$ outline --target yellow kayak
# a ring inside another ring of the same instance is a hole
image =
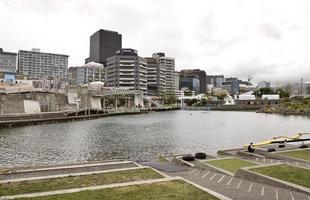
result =
[[[291,137],[287,136],[283,136],[273,137],[273,139],[260,142],[252,144],[254,145],[252,146],[262,146],[274,143],[279,143],[290,142],[294,142],[310,140],[310,138],[306,139],[304,139],[300,138],[304,135],[310,135],[310,133],[298,133],[296,134]],[[249,145],[243,145],[243,147],[247,147]]]

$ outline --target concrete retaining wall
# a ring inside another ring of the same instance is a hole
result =
[[[77,106],[73,105],[69,105],[68,102],[68,97],[63,94],[54,93],[36,92],[27,92],[29,93],[9,94],[0,94],[0,114],[22,113],[25,113],[25,106],[27,107],[28,106],[24,104],[24,100],[27,101],[35,101],[39,102],[41,112],[51,112],[65,110],[73,109]]]

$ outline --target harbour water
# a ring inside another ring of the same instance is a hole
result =
[[[274,136],[285,135],[291,135],[297,132],[310,132],[310,118],[305,116],[288,116],[264,114],[251,112],[193,111],[184,111],[159,112],[146,114],[109,117],[92,120],[31,126],[0,129],[0,166],[38,165],[43,164],[71,163],[81,161],[93,161],[111,159],[148,160],[157,159],[159,155],[170,154],[204,152],[211,154],[215,154],[219,149],[237,148],[249,143],[269,139]]]

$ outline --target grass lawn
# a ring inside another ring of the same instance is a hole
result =
[[[285,181],[297,184],[305,187],[310,188],[310,170],[300,168],[287,165],[275,165],[277,166],[264,167],[251,169],[251,171],[252,171],[265,175],[275,178]]]
[[[306,149],[308,150],[291,151],[284,152],[280,152],[277,154],[287,156],[300,159],[306,160],[310,161],[310,149]]]
[[[251,166],[257,165],[255,163],[244,160],[237,158],[223,158],[225,159],[221,159],[205,161],[205,163],[209,164],[218,168],[228,171],[232,173],[236,173],[237,172],[239,168]]]
[[[59,195],[42,197],[34,198],[26,198],[25,200],[33,199],[34,200],[74,200],[78,199],[87,200],[217,200],[219,199],[187,183],[182,181],[170,181],[167,182],[139,185],[100,190],[86,191],[76,193]]]
[[[153,179],[162,178],[162,176],[151,169],[146,169],[128,170],[122,171],[97,174],[77,176],[73,176],[67,177],[38,180],[24,181],[18,182],[4,183],[0,184],[0,196],[21,194],[38,192],[58,190],[76,188],[108,184],[135,181]]]

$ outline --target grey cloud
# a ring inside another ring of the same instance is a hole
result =
[[[269,23],[262,23],[260,27],[260,31],[265,35],[274,39],[275,40],[280,40],[282,38],[282,34],[273,24]]]

